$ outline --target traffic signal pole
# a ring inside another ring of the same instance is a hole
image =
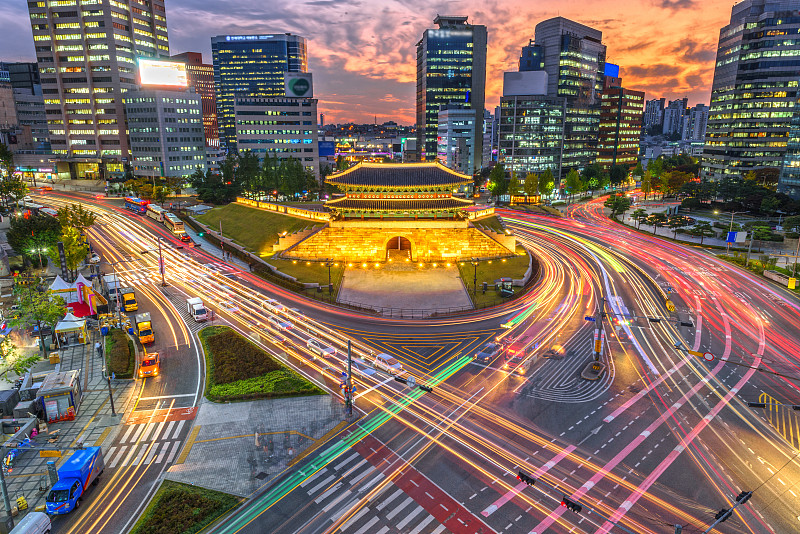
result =
[[[603,325],[603,320],[605,316],[605,299],[602,295],[599,300],[599,307],[595,317],[594,346],[595,361],[599,361],[602,353],[602,346],[604,338]]]
[[[352,359],[351,342],[348,338],[347,353],[347,367],[346,390],[346,409],[348,417],[352,416],[353,410],[352,380]]]

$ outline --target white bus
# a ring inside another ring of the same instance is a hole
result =
[[[180,234],[185,232],[184,224],[182,220],[175,215],[171,213],[166,213],[164,217],[164,225],[174,233],[176,234]]]
[[[164,222],[164,218],[167,211],[161,207],[153,204],[148,204],[146,212],[147,216],[159,222]]]

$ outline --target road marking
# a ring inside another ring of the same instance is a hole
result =
[[[169,448],[170,443],[168,442],[164,442],[160,453],[159,454],[158,458],[156,459],[156,463],[161,463],[163,460]]]
[[[379,517],[373,517],[372,519],[361,528],[353,534],[364,534],[370,531],[370,530],[374,525],[376,523],[379,521]],[[344,526],[341,530],[343,531],[345,530]]]
[[[176,421],[172,420],[174,421],[170,421],[164,434],[163,438],[168,439],[175,425]]]
[[[407,525],[418,515],[424,510],[421,506],[417,506],[415,509],[408,514],[406,516],[403,520],[396,525],[396,528],[402,532],[402,529]]]
[[[355,523],[364,515],[369,511],[369,508],[363,507],[354,515],[340,527],[339,531],[344,531]],[[333,521],[336,519],[332,518],[330,519]],[[373,518],[376,519],[378,518]]]
[[[308,489],[307,493],[310,496],[315,493],[320,489],[336,478],[336,475],[330,475],[320,482],[312,487]]]
[[[117,467],[116,466],[120,459],[124,454],[126,449],[127,449],[127,446],[122,446],[119,451],[119,453],[116,458],[113,459],[109,466],[111,468]],[[109,458],[111,458],[111,454],[108,454]]]
[[[136,425],[129,425],[128,429],[120,441],[122,443],[126,442],[129,436],[137,427]]]
[[[391,496],[384,500],[379,504],[375,508],[380,511],[381,510],[387,506],[387,505],[401,494],[403,493],[403,490],[398,488]]]
[[[167,395],[163,396],[145,397],[141,397],[137,400],[141,401],[158,400],[178,398],[187,397],[194,397],[195,394],[188,393],[190,394],[185,394]]]
[[[180,441],[175,441],[177,442],[174,442],[173,446],[167,459],[167,463],[171,463],[174,458],[180,446]]]
[[[172,439],[178,439],[178,435],[179,435],[186,421],[184,420],[179,420],[178,423],[177,427],[172,437]]]
[[[413,501],[413,497],[407,497],[403,502],[390,512],[386,515],[387,520],[391,520],[393,518],[397,515]]]
[[[140,462],[144,456],[148,449],[149,444],[145,443],[143,443],[140,447],[140,452],[138,456],[136,457],[132,463],[133,466],[137,466]]]
[[[323,513],[327,513],[340,502],[347,497],[351,495],[351,491],[345,491],[322,509]],[[345,507],[349,509],[349,506]],[[352,504],[351,502],[347,505]]]
[[[337,483],[322,494],[314,501],[317,504],[319,504],[334,492],[340,488],[342,484],[343,483]]]
[[[417,526],[411,533],[412,534],[420,534],[425,527],[434,520],[434,516],[430,515],[429,514],[427,518],[426,518],[420,523]]]

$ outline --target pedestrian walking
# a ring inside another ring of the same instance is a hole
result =
[[[95,350],[97,354],[98,358],[102,356],[102,347],[99,341],[95,343]]]

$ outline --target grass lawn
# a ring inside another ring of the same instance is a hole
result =
[[[282,272],[297,279],[298,282],[305,283],[317,283],[321,286],[327,286],[328,282],[328,268],[323,262],[307,262],[300,260],[291,260],[285,259],[271,258],[266,261]],[[341,282],[344,270],[344,263],[339,263],[331,266],[330,270],[331,282],[334,288],[334,295],[337,291]]]
[[[196,219],[216,230],[221,219],[223,234],[263,257],[270,256],[272,252],[272,246],[278,241],[278,236],[284,232],[292,233],[307,227],[317,226],[321,224],[305,220],[232,203],[211,210]]]
[[[474,266],[468,262],[462,262],[458,264],[460,275],[476,308],[497,304],[504,300],[494,288],[494,280],[504,277],[515,279],[521,279],[527,270],[529,263],[529,258],[523,247],[517,246],[516,256],[502,260],[481,261],[477,267],[477,295],[472,295],[475,276]],[[489,285],[485,294],[481,291],[484,280]],[[515,293],[519,292],[522,288],[514,287]]]
[[[218,518],[240,504],[242,500],[232,495],[166,480],[162,484],[151,502],[132,529],[130,534],[195,534],[204,529]]]
[[[206,397],[210,400],[216,402],[236,401],[280,397],[325,394],[321,389],[281,363],[231,328],[226,326],[214,326],[203,328],[198,334],[203,345],[206,359]]]

